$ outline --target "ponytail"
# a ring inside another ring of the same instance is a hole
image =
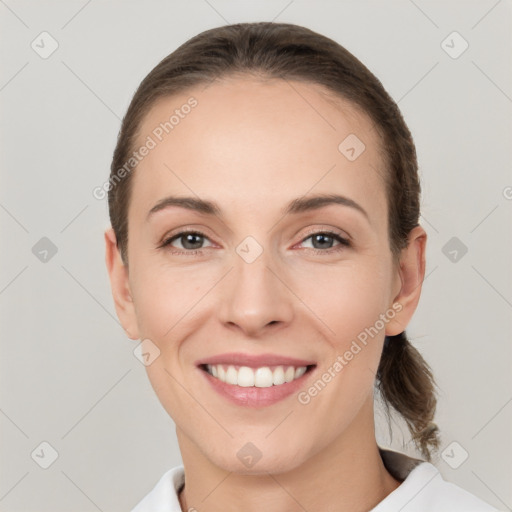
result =
[[[433,422],[437,401],[435,387],[436,386],[431,369],[417,349],[408,341],[405,331],[398,335],[392,336],[386,336],[383,351],[377,373],[377,387],[383,400],[389,419],[389,410],[390,406],[398,412],[405,420],[412,437],[413,442],[427,461],[431,461],[432,457],[431,450],[438,451],[440,442],[438,426]]]

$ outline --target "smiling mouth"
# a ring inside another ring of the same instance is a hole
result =
[[[285,365],[265,366],[254,368],[228,364],[201,364],[199,367],[213,377],[227,384],[242,387],[251,387],[266,388],[274,386],[279,386],[299,379],[305,374],[311,371],[317,365],[297,366]]]

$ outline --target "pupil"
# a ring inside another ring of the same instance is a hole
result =
[[[330,235],[318,234],[313,238],[313,245],[317,248],[315,245],[315,241],[320,241],[320,244],[325,243],[323,244],[327,243],[328,246],[330,241],[332,244],[332,237],[328,236]],[[319,248],[325,247],[321,245],[321,247]]]
[[[195,245],[193,240],[194,238],[198,239],[202,238],[199,235],[195,234],[189,234],[185,235],[185,243],[182,245],[186,248],[192,249],[199,248],[194,246],[197,245],[201,246],[201,242],[200,240],[195,242]],[[190,244],[195,247],[187,247],[187,245],[191,245]]]
[[[201,245],[201,236],[194,234],[185,234],[185,240],[184,247],[189,248],[198,248],[194,246]],[[325,247],[325,245],[329,246],[329,249],[332,244],[332,237],[328,235],[318,234],[313,239],[313,244],[317,249],[316,245],[320,244],[320,248]],[[195,247],[187,247],[187,245],[191,245]],[[194,239],[196,240],[194,244]]]

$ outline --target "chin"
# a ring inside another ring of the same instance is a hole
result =
[[[280,450],[272,445],[258,449],[258,443],[247,441],[233,451],[227,447],[223,454],[211,454],[210,461],[216,466],[226,471],[242,475],[260,475],[285,473],[294,470],[303,463],[306,457],[299,453],[297,449],[292,446],[287,447],[287,450],[283,450],[282,445]],[[234,454],[228,458],[226,454]]]

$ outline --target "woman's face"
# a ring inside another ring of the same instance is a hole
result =
[[[231,78],[160,100],[143,120],[137,146],[151,146],[134,171],[128,217],[129,231],[127,287],[132,301],[120,315],[131,337],[146,340],[149,379],[159,399],[176,424],[181,445],[225,470],[250,473],[292,470],[334,442],[352,442],[373,432],[373,386],[385,334],[400,333],[407,321],[391,306],[401,287],[400,276],[394,269],[389,245],[386,197],[382,179],[383,159],[372,123],[340,99],[338,109],[316,85],[282,81],[261,82],[248,78]],[[254,374],[259,386],[224,384],[206,372],[200,364],[215,357],[229,375],[249,385]],[[296,380],[264,387],[275,380],[291,379],[297,367],[308,364],[308,371]],[[187,206],[161,202],[169,198],[191,198]],[[338,202],[310,202],[313,197],[342,196]],[[218,210],[214,215],[206,208],[194,208],[202,202],[214,204]],[[242,366],[267,369],[234,371]],[[234,353],[250,359],[228,359]],[[198,234],[177,236],[185,229]],[[176,113],[172,126],[164,125]],[[285,358],[301,360],[293,364]]]

